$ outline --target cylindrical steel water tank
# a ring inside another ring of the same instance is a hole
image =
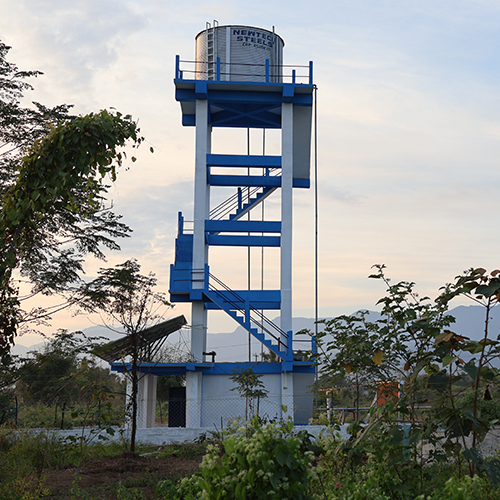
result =
[[[266,82],[266,60],[269,59],[269,82],[282,82],[283,51],[284,43],[283,39],[272,31],[248,26],[230,25],[227,26],[215,26],[201,31],[196,37],[196,79],[207,80],[215,80],[217,75],[216,63],[219,56],[220,60],[220,80],[238,82]]]

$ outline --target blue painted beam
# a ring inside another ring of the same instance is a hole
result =
[[[208,183],[213,186],[221,186],[238,187],[242,186],[249,187],[281,187],[281,176],[252,176],[230,175],[208,174]]]
[[[249,221],[239,220],[205,220],[205,230],[212,232],[264,232],[277,233],[281,232],[281,221],[263,221],[253,220]]]
[[[255,114],[251,115],[251,116],[236,114],[226,111],[223,112],[220,112],[210,115],[210,122],[213,127],[240,128],[256,128],[279,129],[281,128],[281,116],[269,113]]]
[[[185,126],[196,126],[196,123],[195,114],[183,114],[182,117],[182,125]]]
[[[160,376],[175,375],[185,375],[189,370],[211,375],[229,375],[233,374],[235,369],[242,369],[251,368],[254,373],[261,374],[271,374],[282,373],[285,371],[291,371],[301,373],[315,373],[315,364],[310,362],[300,362],[295,361],[286,363],[272,362],[261,362],[211,363],[138,363],[138,369],[140,373],[149,373]],[[124,373],[129,373],[131,369],[131,363],[113,362],[110,365],[112,371]]]
[[[230,235],[230,236],[206,234],[206,241],[208,245],[215,246],[229,246],[262,247],[280,247],[281,238],[278,236],[248,236]]]
[[[281,156],[243,155],[215,154],[207,154],[207,166],[232,167],[236,167],[277,168],[281,168]]]
[[[244,308],[247,300],[253,309],[264,310],[279,310],[281,303],[281,290],[234,290],[230,291],[220,290],[217,293],[222,302],[228,309],[233,310]],[[205,303],[205,309],[215,310],[220,309],[220,306],[210,301]]]
[[[310,188],[310,179],[294,178],[293,181],[293,187],[296,188]]]
[[[283,86],[287,86],[292,84],[285,84],[280,87],[281,92],[270,92],[262,91],[250,92],[237,90],[223,89],[213,89],[208,86],[205,93],[205,89],[198,88],[196,93],[195,88],[176,88],[175,97],[178,102],[194,102],[198,96],[206,98],[214,104],[227,102],[238,103],[260,103],[266,105],[274,105],[279,106],[283,102],[293,102],[294,105],[299,105],[312,106],[312,92],[307,94],[294,92],[292,96],[288,95],[283,96]],[[287,89],[284,94],[293,93]]]
[[[281,104],[282,102],[291,98],[291,102],[298,105],[312,105],[312,94],[303,94],[294,92],[292,96],[288,95],[293,92],[289,90],[285,91],[285,97],[283,93],[269,92],[256,92],[234,91],[225,89],[217,90],[209,88],[207,92],[208,97],[207,98],[212,101],[231,102],[240,102],[245,103],[252,102],[270,104]],[[283,87],[287,87],[292,84],[283,84]]]

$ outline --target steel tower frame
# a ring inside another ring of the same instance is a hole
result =
[[[238,82],[221,79],[220,62],[217,58],[211,81],[185,77],[181,64],[185,62],[176,57],[175,98],[181,104],[183,126],[195,126],[194,226],[192,232],[187,230],[183,215],[179,213],[178,234],[176,240],[175,262],[170,271],[171,302],[188,302],[192,303],[191,334],[191,352],[195,368],[187,371],[188,424],[195,427],[201,418],[202,370],[195,367],[206,364],[207,336],[207,311],[214,309],[223,310],[280,359],[280,370],[285,378],[283,385],[288,391],[290,415],[293,411],[293,383],[290,372],[314,373],[314,363],[294,359],[292,323],[292,258],[293,188],[310,188],[310,147],[313,94],[313,64],[309,62],[305,83],[300,83],[294,68],[286,82],[273,80],[268,59],[264,68],[256,68],[264,78],[254,82]],[[276,290],[233,290],[210,272],[209,257],[210,246],[247,247],[278,247],[280,251],[280,288]],[[281,155],[245,155],[211,154],[211,139],[213,127],[281,129]],[[244,216],[277,190],[281,190],[281,220],[242,220]],[[236,193],[216,208],[210,209],[211,192],[219,187],[234,187]],[[264,310],[280,310],[281,324],[277,326],[263,314]],[[236,169],[238,174],[217,173],[226,168]],[[250,193],[245,202],[242,192],[245,188]],[[197,406],[189,408],[189,401],[198,401]],[[266,373],[266,366],[260,366],[260,373]],[[269,366],[269,374],[277,369]],[[216,365],[211,373],[218,372]]]

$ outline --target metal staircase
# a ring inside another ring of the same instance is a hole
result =
[[[236,193],[214,208],[210,212],[210,220],[221,220],[228,216],[228,220],[237,220],[245,215],[262,202],[275,191],[276,191],[277,187],[253,187],[247,196],[248,200],[246,203],[243,203],[243,193],[241,188],[238,188]]]
[[[186,302],[201,294],[208,309],[219,309],[224,311],[271,351],[284,361],[288,361],[293,357],[288,345],[288,334],[275,324],[262,313],[262,309],[280,309],[280,290],[259,290],[237,291],[233,290],[208,271],[208,265],[204,273],[203,289],[193,287],[194,276],[199,274],[192,269],[193,235],[185,232],[183,215],[179,212],[179,225],[176,243],[176,253],[175,264],[171,266],[170,281],[170,291],[173,301]],[[247,195],[247,202],[243,203],[243,194],[241,186],[237,189],[236,193],[211,210],[209,219],[206,223],[207,231],[206,239],[213,244],[214,238],[222,232],[231,231],[237,221],[261,203],[278,188],[257,186],[250,189]],[[258,230],[274,232],[280,232],[280,222],[266,221],[240,221],[238,225],[251,226]],[[259,243],[263,246],[279,246],[279,237],[259,236],[239,236],[243,239],[243,244],[250,244],[251,238],[260,238]],[[278,177],[281,173],[277,168],[269,175],[268,169],[265,177]],[[265,237],[271,242],[265,242]],[[217,230],[218,226],[224,229]]]
[[[254,307],[250,301],[231,289],[215,276],[209,273],[209,280],[208,289],[203,292],[206,297],[224,311],[258,340],[267,347],[279,357],[285,361],[291,360],[293,357],[288,345],[288,335],[283,330],[270,320],[259,310]]]

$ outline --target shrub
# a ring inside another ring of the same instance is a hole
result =
[[[485,400],[481,398],[478,398],[477,403],[480,415],[485,418],[486,418],[491,422],[496,420],[500,420],[500,401],[493,399],[489,400]],[[458,401],[458,405],[460,409],[465,410],[471,409],[473,405],[474,393],[471,391],[467,391]]]
[[[254,418],[248,428],[242,429],[237,433],[226,435],[221,446],[209,445],[208,452],[203,459],[198,476],[183,479],[174,493],[169,484],[167,490],[170,498],[187,500],[197,498],[208,500],[225,498],[253,500],[269,498],[302,500],[308,498],[308,490],[310,475],[309,467],[312,453],[304,450],[305,445],[303,439],[292,435],[293,423],[260,425],[258,419]]]

